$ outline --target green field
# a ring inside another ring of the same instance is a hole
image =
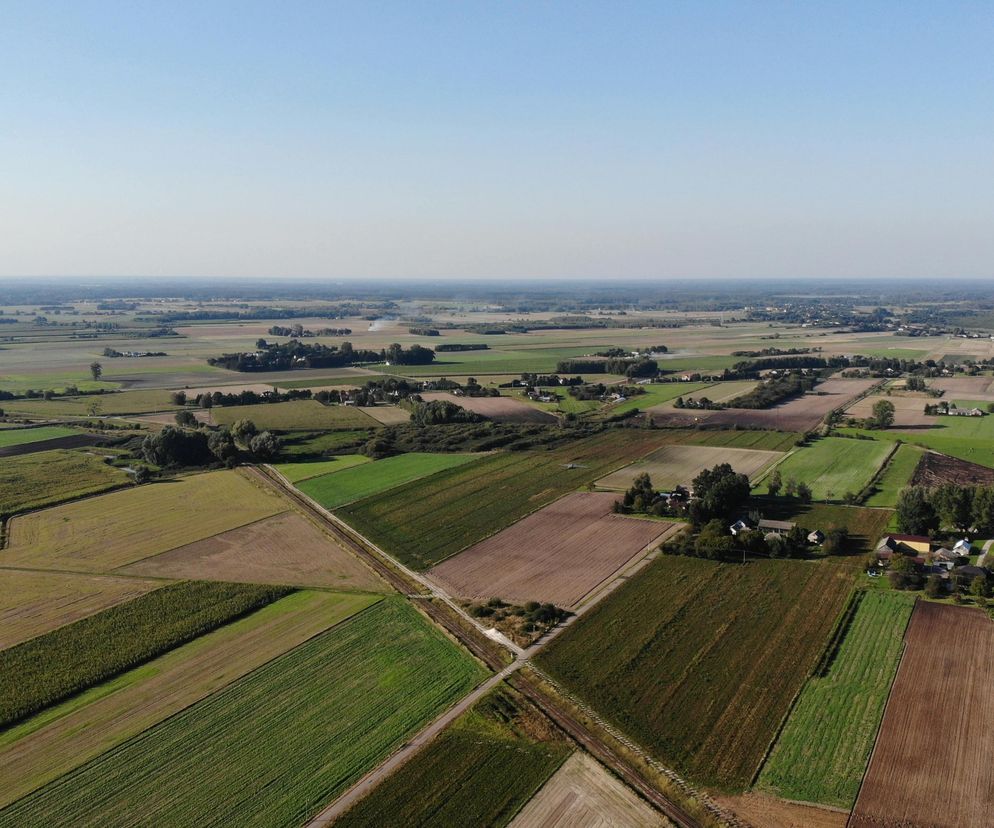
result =
[[[801,435],[795,433],[787,432],[752,430],[702,430],[689,432],[682,438],[681,442],[711,446],[726,446],[732,448],[745,448],[785,452],[793,449]]]
[[[486,672],[402,599],[386,599],[267,663],[238,681],[65,775],[0,811],[0,826],[100,825],[104,828],[133,825],[137,813],[146,824],[299,826],[405,740],[410,734],[480,681]]]
[[[742,790],[749,785],[793,700],[818,662],[852,585],[852,574],[834,562],[758,561],[747,564],[721,564],[698,559],[663,556],[601,602],[537,656],[538,664],[656,757],[691,780],[723,790]]]
[[[45,391],[50,390],[56,393],[62,393],[67,386],[76,386],[78,390],[85,392],[103,390],[112,390],[118,388],[120,383],[101,380],[93,381],[89,370],[72,373],[64,373],[8,374],[0,375],[0,390],[18,394],[23,394],[29,391]]]
[[[63,417],[84,417],[98,415],[124,415],[172,411],[181,408],[171,402],[171,392],[166,390],[135,390],[47,400],[12,400],[3,404],[4,410],[12,414],[54,418]]]
[[[526,702],[505,686],[487,696],[459,718],[437,739],[383,782],[334,824],[340,828],[397,825],[419,828],[459,828],[466,826],[504,826],[557,769],[570,753],[570,746],[550,728],[543,726]]]
[[[634,395],[623,402],[610,405],[604,409],[604,414],[608,416],[614,416],[638,409],[644,411],[650,408],[673,400],[681,396],[685,397],[716,385],[712,383],[690,382],[651,383],[641,387],[646,393]]]
[[[827,664],[806,685],[758,779],[761,788],[783,798],[813,802],[849,809],[853,806],[876,736],[885,705],[901,656],[904,633],[915,602],[914,595],[897,592],[873,591],[859,594],[858,606],[840,645]]]
[[[284,436],[280,456],[285,459],[304,458],[312,459],[334,454],[342,448],[360,446],[368,440],[373,432],[369,430],[348,430],[341,431],[310,433],[295,433]]]
[[[361,464],[350,469],[303,480],[298,488],[326,508],[331,509],[357,500],[388,491],[402,485],[442,471],[463,465],[478,458],[473,454],[450,454],[408,453],[365,464]]]
[[[49,506],[69,499],[95,493],[128,484],[130,478],[126,473],[107,464],[99,457],[87,453],[64,450],[52,450],[32,454],[6,458],[0,460],[0,518],[17,512]]]
[[[869,482],[880,467],[891,448],[886,444],[835,437],[825,437],[814,441],[811,445],[798,449],[777,466],[784,483],[791,479],[805,483],[811,488],[815,500],[841,500],[847,492],[859,493]],[[766,483],[763,479],[756,487],[756,491],[766,492]]]
[[[924,452],[920,447],[902,443],[891,457],[880,476],[875,482],[873,492],[865,502],[866,506],[891,507],[896,505],[900,491],[908,485],[919,463]]]
[[[47,427],[7,429],[0,430],[0,448],[22,445],[42,441],[81,434],[78,430],[63,427],[51,426]]]
[[[943,416],[935,417],[935,425],[929,428],[898,430],[878,430],[868,431],[849,428],[839,429],[839,433],[866,436],[879,441],[893,441],[897,440],[931,449],[967,461],[994,468],[994,416],[989,415],[982,417],[957,417]],[[956,401],[959,407],[979,407],[985,411],[987,403],[980,402]]]
[[[255,405],[214,407],[211,411],[213,422],[220,425],[231,425],[238,420],[250,420],[261,430],[290,431],[302,431],[324,429],[351,429],[379,427],[379,422],[353,406],[323,405],[315,400],[293,400],[279,403],[263,403]]]
[[[275,468],[292,483],[340,471],[370,462],[372,458],[359,454],[350,454],[348,455],[332,456],[325,460],[306,462],[276,464]]]

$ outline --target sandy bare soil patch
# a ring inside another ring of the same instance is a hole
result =
[[[0,649],[6,648],[93,614],[109,607],[129,600],[163,585],[161,581],[154,581],[126,578],[14,570],[0,570]]]
[[[749,793],[737,796],[717,797],[718,804],[746,820],[749,824],[766,828],[845,828],[848,817],[847,813],[817,807],[795,804],[757,793]]]
[[[367,414],[379,422],[385,425],[403,424],[409,422],[410,418],[410,412],[398,406],[390,405],[379,406],[359,407],[359,410]]]
[[[129,574],[222,581],[385,591],[385,583],[354,556],[336,544],[302,515],[295,512],[287,512],[177,548],[119,570]]]
[[[888,703],[878,739],[850,823],[853,828],[901,828],[905,826],[988,826],[994,809],[994,765],[991,746],[994,742],[994,625],[981,610],[918,601],[905,637],[906,649]]]
[[[616,515],[611,512],[616,493],[573,493],[526,517],[508,528],[434,567],[429,573],[448,590],[463,598],[477,600],[499,597],[517,603],[532,601],[550,602],[562,607],[574,607],[589,593],[652,543],[677,531],[681,524]]]
[[[926,452],[919,463],[911,480],[911,484],[934,487],[947,483],[962,485],[994,485],[994,470],[987,467],[935,452]]]
[[[871,417],[873,406],[881,400],[886,400],[893,404],[895,409],[894,428],[909,428],[932,427],[940,424],[941,418],[933,416],[926,416],[923,412],[926,404],[935,404],[937,400],[923,395],[907,396],[894,394],[890,396],[874,394],[858,400],[845,412],[848,417],[863,418]]]
[[[670,445],[663,447],[630,465],[614,472],[596,481],[596,485],[602,488],[622,491],[629,488],[637,475],[648,472],[655,487],[661,489],[670,489],[678,485],[689,485],[701,471],[721,463],[729,463],[735,471],[744,474],[752,478],[783,456],[781,452],[731,448],[681,445]]]
[[[425,400],[445,400],[456,404],[468,410],[499,422],[525,422],[548,423],[556,421],[555,415],[540,410],[518,400],[507,397],[457,397],[446,392],[427,392],[420,395]]]
[[[510,828],[637,828],[659,828],[672,824],[589,756],[580,752],[573,754],[533,797],[510,824]]]

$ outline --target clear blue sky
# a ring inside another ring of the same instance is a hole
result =
[[[713,277],[994,276],[994,3],[453,2],[8,2],[0,2],[0,275],[34,274],[379,277]]]

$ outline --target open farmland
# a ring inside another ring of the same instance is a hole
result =
[[[264,490],[235,471],[214,471],[165,482],[149,484],[17,517],[10,522],[8,548],[0,552],[0,565],[91,572],[107,571],[284,511],[289,506],[274,493]]]
[[[911,483],[932,488],[949,483],[960,485],[994,485],[994,469],[934,452],[928,451],[923,453],[919,450],[921,461],[914,470]]]
[[[851,588],[851,574],[833,562],[757,561],[744,565],[714,563],[698,559],[663,556],[601,602],[538,655],[539,665],[662,761],[696,782],[728,790],[741,790],[750,784],[792,701],[816,665]]]
[[[131,578],[124,578],[14,570],[0,570],[0,650],[80,619],[161,586],[161,582]]]
[[[520,605],[530,601],[549,602],[561,607],[575,607],[595,588],[649,546],[679,530],[684,525],[613,514],[611,509],[618,496],[611,493],[572,493],[526,517],[512,526],[434,567],[429,574],[449,592],[463,598],[477,600],[499,597]]]
[[[201,579],[263,584],[281,584],[309,587],[322,587],[349,590],[388,591],[387,585],[356,557],[336,543],[306,518],[294,511],[289,511],[224,532],[140,561],[119,571],[131,574],[159,577]]]
[[[891,444],[834,437],[824,437],[816,440],[809,446],[797,450],[779,464],[778,469],[784,482],[792,479],[808,484],[815,500],[840,500],[847,492],[858,493],[870,482],[893,448]]]
[[[558,768],[570,751],[570,746],[545,718],[519,695],[502,684],[459,718],[444,732],[334,823],[339,828],[358,828],[362,826],[404,825],[410,828],[462,828],[466,826],[503,826]]]
[[[652,450],[668,440],[666,435],[639,429],[618,429],[547,451],[497,453],[466,466],[442,472],[425,481],[409,484],[338,510],[341,517],[356,526],[365,535],[413,568],[425,569],[501,529],[559,497]]]
[[[932,378],[927,381],[928,386],[943,391],[945,399],[958,399],[962,398],[974,400],[981,402],[994,402],[994,379],[988,376],[967,377],[948,377]]]
[[[761,787],[785,799],[819,803],[849,809],[855,801],[903,648],[904,634],[915,603],[915,596],[900,592],[871,591],[857,594],[855,611],[837,648],[829,652],[821,667],[804,688],[760,776],[759,783]]]
[[[326,459],[310,462],[283,463],[273,465],[276,470],[292,483],[347,469],[359,465],[371,462],[371,458],[361,454],[350,454],[330,457]]]
[[[385,599],[349,620],[278,657],[226,688],[0,811],[0,826],[48,826],[65,821],[121,827],[132,823],[137,808],[150,823],[240,825],[249,821],[267,825],[299,825],[442,709],[460,697],[482,678],[484,671],[402,600]]]
[[[238,420],[249,419],[261,430],[294,431],[325,429],[350,429],[378,427],[379,422],[353,406],[333,405],[324,405],[315,400],[306,399],[275,403],[263,403],[254,405],[214,407],[210,410],[213,422],[219,425],[231,425]]]
[[[969,462],[994,468],[994,416],[987,415],[982,417],[939,416],[929,418],[935,423],[929,428],[874,430],[864,430],[846,427],[842,432],[865,437],[882,442],[900,441],[913,444]]]
[[[729,463],[735,471],[746,475],[752,479],[784,455],[779,452],[745,449],[709,447],[696,445],[667,445],[630,465],[596,481],[597,487],[619,491],[630,489],[636,475],[648,473],[655,488],[669,490],[678,485],[688,486],[700,472],[722,463]]]
[[[84,496],[127,485],[131,479],[126,472],[108,465],[99,457],[90,454],[59,449],[4,459],[0,463],[0,517],[31,509],[36,509]],[[5,554],[0,550],[0,563]]]
[[[907,631],[906,648],[886,709],[879,736],[850,821],[852,828],[895,828],[912,824],[947,827],[988,824],[994,803],[994,765],[990,760],[994,715],[994,627],[986,614],[978,610],[918,601]]]
[[[247,616],[197,638],[153,660],[37,714],[0,734],[0,808],[215,692],[378,600],[375,596],[324,592],[296,592]]]
[[[865,501],[865,505],[873,507],[895,507],[900,491],[909,484],[916,475],[916,471],[923,459],[924,451],[919,447],[902,443],[887,461],[879,476],[874,482],[872,493]],[[988,473],[992,482],[994,482],[994,471],[984,469]],[[982,469],[985,467],[974,467]]]
[[[476,454],[440,453],[423,453],[413,452],[383,459],[369,464],[361,464],[354,468],[303,480],[297,487],[324,507],[330,509],[383,492],[441,471],[463,465],[478,458]]]
[[[396,405],[377,405],[375,406],[363,406],[359,407],[359,411],[371,417],[379,423],[383,425],[390,425],[403,424],[410,421],[410,412],[406,409]]]
[[[468,410],[498,422],[553,423],[556,419],[554,415],[516,399],[507,396],[485,397],[455,396],[447,392],[425,392],[420,395],[426,401],[434,401],[438,400],[450,402]]]
[[[529,802],[510,824],[512,828],[601,828],[606,825],[615,828],[663,828],[671,823],[585,753],[576,752],[566,762]]]
[[[79,430],[57,426],[43,426],[28,428],[12,428],[0,430],[0,449],[12,447],[30,443],[80,435]]]
[[[695,445],[718,446],[733,448],[745,448],[764,451],[786,452],[794,448],[801,436],[797,433],[757,430],[732,430],[707,430],[683,432],[678,442]]]
[[[696,382],[672,382],[668,383],[654,383],[639,387],[644,391],[625,400],[610,405],[604,410],[605,414],[614,416],[637,409],[642,411],[655,410],[680,396],[701,395],[708,395],[708,391],[715,387],[714,383]],[[591,374],[590,381],[598,381]]]
[[[757,792],[751,792],[733,796],[719,796],[715,799],[723,807],[746,820],[749,825],[759,828],[846,828],[849,813],[793,802],[789,802]]]
[[[49,400],[30,399],[5,402],[3,407],[5,411],[14,414],[40,418],[89,417],[95,415],[125,415],[173,411],[183,408],[171,401],[171,392],[166,390],[135,390],[83,396],[58,398]]]
[[[889,402],[894,406],[894,428],[926,428],[936,424],[937,417],[924,415],[924,408],[926,404],[934,404],[938,401],[921,393],[916,395],[906,394],[893,394],[889,395],[873,394],[858,400],[847,409],[845,413],[848,417],[861,419],[873,417],[873,407],[882,400]]]
[[[803,504],[792,498],[772,498],[763,496],[752,498],[765,518],[794,521],[810,531],[816,529],[826,532],[833,528],[845,528],[849,533],[848,553],[866,552],[873,548],[886,531],[895,513],[892,509],[849,506],[839,504],[817,503]]]

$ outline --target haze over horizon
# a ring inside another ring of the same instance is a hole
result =
[[[989,278],[994,275],[994,156],[991,152],[994,9],[983,4],[669,4],[297,3],[279,8],[258,3],[171,4],[10,2],[0,37],[0,116],[0,276],[154,277],[491,279],[508,278],[666,279]]]

